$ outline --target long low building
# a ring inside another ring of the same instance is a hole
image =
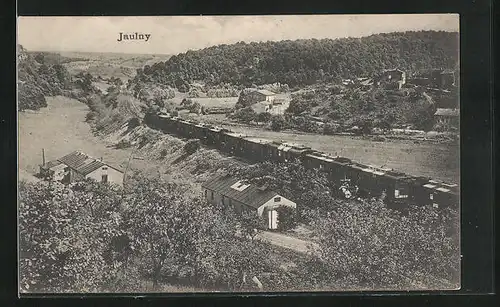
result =
[[[59,181],[63,183],[71,183],[89,178],[96,180],[97,182],[110,183],[116,184],[121,186],[123,183],[124,172],[119,169],[104,162],[100,159],[93,158],[86,154],[79,151],[75,151],[58,159],[50,161],[40,166],[40,174],[48,180]]]
[[[284,197],[264,186],[258,186],[231,176],[224,175],[213,178],[202,185],[205,197],[211,204],[221,204],[226,208],[230,208],[234,210],[238,213],[246,212],[254,212],[261,218],[267,211],[268,229],[277,229],[279,218],[276,209],[281,206],[296,208],[296,203]]]

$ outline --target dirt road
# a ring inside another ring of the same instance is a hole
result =
[[[312,251],[319,249],[319,246],[315,243],[303,240],[293,237],[278,233],[267,231],[263,231],[256,235],[255,239],[263,241],[283,248],[290,249],[297,252],[306,254]]]

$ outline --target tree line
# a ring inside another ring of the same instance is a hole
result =
[[[72,80],[71,76],[64,66],[60,63],[49,60],[45,62],[45,55],[41,53],[34,55],[30,54],[20,45],[18,45],[18,104],[19,110],[31,109],[34,110],[47,106],[45,96],[61,95],[66,90],[70,89]]]
[[[361,38],[321,39],[304,39],[291,41],[238,43],[214,46],[195,51],[191,50],[171,57],[167,61],[145,66],[137,71],[134,82],[154,82],[176,87],[182,92],[188,92],[190,83],[201,80],[208,85],[231,84],[248,87],[254,84],[269,84],[277,82],[285,83],[294,88],[321,82],[361,76],[371,76],[383,69],[397,67],[410,73],[433,68],[455,68],[458,64],[458,33],[438,31],[411,31],[383,34],[377,34]]]

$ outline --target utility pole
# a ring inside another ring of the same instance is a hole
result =
[[[42,148],[42,165],[45,166],[45,159],[44,148]]]

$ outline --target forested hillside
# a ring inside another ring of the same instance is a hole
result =
[[[253,84],[265,84],[279,82],[295,87],[326,81],[357,76],[371,76],[382,69],[397,67],[410,73],[431,68],[455,68],[458,64],[458,33],[427,31],[405,32],[373,35],[361,38],[323,39],[290,40],[275,42],[248,43],[242,42],[229,45],[220,45],[172,56],[169,60],[139,69],[133,82],[156,82],[178,87],[197,80],[213,85],[224,83],[249,86]]]
[[[45,63],[43,54],[38,54],[34,56],[28,53],[20,44],[18,48],[18,101],[19,110],[31,109],[36,110],[47,105],[45,96],[61,95],[64,89],[69,89],[71,85],[71,77],[65,67],[59,63],[55,64],[51,62]]]

